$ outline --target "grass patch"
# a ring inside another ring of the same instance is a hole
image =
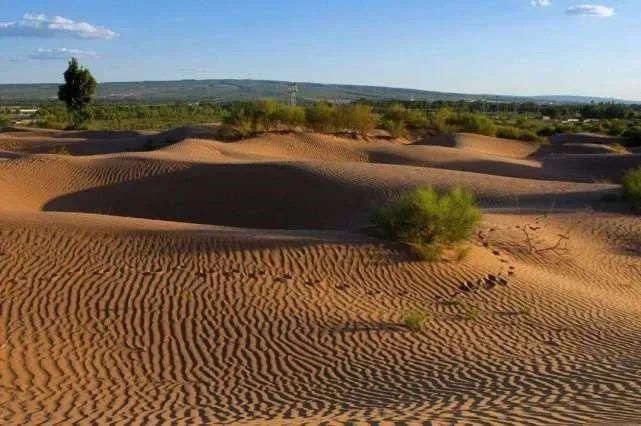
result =
[[[383,207],[379,207],[372,212],[371,221],[381,235],[385,238],[407,244],[418,257],[425,260],[438,260],[444,249],[456,246],[459,242],[469,237],[477,227],[481,216],[471,192],[457,188],[441,195],[433,187],[420,187],[403,194]]]
[[[71,153],[66,146],[61,146],[59,147],[54,147],[50,149],[46,152],[49,154],[62,155],[71,155]]]
[[[623,195],[624,197],[636,211],[641,212],[641,167],[627,171],[623,179]]]
[[[413,331],[419,331],[422,327],[424,323],[427,318],[427,314],[423,310],[417,309],[413,309],[405,314],[402,321],[403,325],[407,328]]]

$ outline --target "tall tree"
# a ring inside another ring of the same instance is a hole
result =
[[[72,128],[80,128],[89,118],[88,107],[92,100],[95,93],[97,84],[95,79],[91,74],[88,69],[80,66],[76,58],[72,58],[64,75],[65,84],[59,86],[58,94],[58,98],[65,103],[72,117]]]

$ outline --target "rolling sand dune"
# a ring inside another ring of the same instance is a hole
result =
[[[355,421],[432,421],[437,424],[635,424],[641,422],[641,222],[621,202],[605,201],[618,191],[618,185],[576,181],[616,158],[596,153],[590,170],[576,170],[566,165],[587,160],[569,155],[535,161],[522,147],[503,156],[488,145],[485,151],[462,146],[403,145],[392,142],[351,140],[317,135],[273,134],[227,144],[184,129],[176,143],[151,152],[124,152],[148,136],[83,135],[25,132],[4,135],[0,143],[0,316],[0,421],[4,424],[95,423],[99,424],[332,423]],[[474,189],[485,214],[465,260],[430,263],[415,261],[402,247],[368,237],[361,231],[371,206],[420,183],[443,189],[458,185]],[[429,315],[421,332],[411,332],[401,325],[403,314],[420,305]],[[33,154],[48,151],[61,140],[72,141],[71,155]]]

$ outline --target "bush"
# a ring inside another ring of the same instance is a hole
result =
[[[336,107],[326,102],[318,102],[306,109],[305,114],[306,123],[309,128],[315,131],[323,133],[332,133],[336,131]]]
[[[641,211],[641,167],[630,170],[624,175],[623,182],[623,194],[624,196],[635,210]]]
[[[439,257],[443,249],[449,247],[470,236],[475,229],[480,219],[480,213],[476,205],[473,194],[460,188],[456,188],[440,196],[432,187],[423,187],[407,192],[388,204],[373,211],[371,221],[384,237],[407,244],[411,247],[413,252],[423,259],[432,260]]]
[[[444,107],[439,109],[435,112],[431,114],[430,118],[431,124],[437,132],[442,133],[450,133],[452,129],[451,128],[449,123],[451,119],[454,114],[452,110],[448,108]]]
[[[389,132],[392,137],[402,137],[407,136],[407,129],[410,128],[415,129],[427,127],[428,121],[426,114],[422,110],[408,109],[400,104],[391,104],[384,110],[381,123],[381,127]]]
[[[241,137],[249,135],[254,129],[254,108],[252,103],[240,103],[232,106],[229,111],[228,115],[224,117],[223,124],[236,130]]]
[[[481,114],[463,113],[461,114],[457,114],[450,118],[449,124],[459,128],[460,131],[463,131],[478,134],[489,136],[495,136],[497,130],[496,126],[492,120]]]
[[[408,312],[404,315],[403,320],[403,325],[409,329],[413,331],[419,331],[422,327],[427,317],[426,313],[424,311],[417,309]]]
[[[509,126],[500,126],[497,130],[496,135],[500,138],[510,139],[523,141],[530,142],[540,142],[541,138],[536,134],[532,131],[527,129],[520,129],[515,127]]]
[[[9,127],[9,122],[8,118],[1,114],[0,115],[0,131],[8,127]]]
[[[302,107],[298,106],[279,105],[277,109],[273,112],[272,117],[273,121],[281,125],[296,127],[305,125],[305,111]]]
[[[364,137],[376,127],[377,119],[370,106],[359,104],[353,104],[351,105],[341,106],[336,111],[336,115],[335,128],[339,130],[356,132]]]

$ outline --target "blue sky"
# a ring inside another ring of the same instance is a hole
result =
[[[160,80],[194,78],[248,78],[378,85],[456,92],[532,95],[541,94],[577,94],[641,100],[641,0],[568,1],[564,0],[235,0],[64,0],[4,0],[0,12],[0,83],[59,82],[68,55],[78,55],[100,81]]]

